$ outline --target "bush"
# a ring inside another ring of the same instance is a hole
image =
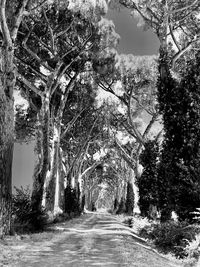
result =
[[[46,210],[38,210],[36,211],[32,209],[31,200],[31,191],[29,187],[25,188],[25,190],[22,186],[21,188],[16,188],[15,186],[15,194],[13,194],[12,199],[12,216],[14,227],[14,231],[19,232],[31,232],[43,230],[47,222],[47,215],[45,211]]]
[[[166,253],[170,252],[174,254],[177,258],[183,258],[188,256],[188,254],[186,248],[189,242],[190,242],[195,239],[196,235],[199,231],[199,230],[200,229],[193,225],[190,225],[186,222],[178,222],[170,221],[165,223],[159,224],[154,224],[150,226],[147,226],[140,230],[140,235],[145,238],[152,239],[154,243],[162,252]]]

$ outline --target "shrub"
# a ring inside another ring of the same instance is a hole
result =
[[[19,188],[15,187],[15,194],[13,194],[12,199],[12,215],[14,226],[14,231],[27,232],[31,232],[36,231],[43,230],[47,222],[47,216],[46,211],[42,209],[37,211],[32,209],[31,200],[31,191],[29,187],[28,187],[24,189],[23,187]]]
[[[151,226],[147,226],[140,230],[140,235],[145,238],[147,238],[151,240],[153,240],[154,244],[163,252],[167,253],[170,252],[174,254],[177,258],[183,258],[189,255],[186,249],[188,243],[195,239],[196,235],[199,231],[199,228],[196,227],[188,224],[187,222],[178,222],[170,221],[160,224],[152,224]]]

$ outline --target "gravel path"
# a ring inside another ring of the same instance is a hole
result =
[[[45,234],[28,236],[18,240],[7,240],[6,244],[2,245],[4,254],[3,258],[0,257],[0,266],[19,267],[87,267],[95,266],[110,267],[158,267],[174,267],[181,266],[162,257],[153,251],[141,240],[132,234],[112,216],[108,214],[93,213],[86,214],[70,222],[61,223],[56,226]]]

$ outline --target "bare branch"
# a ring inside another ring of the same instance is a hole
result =
[[[12,47],[12,41],[10,33],[7,22],[6,17],[6,0],[0,0],[0,15],[1,29],[4,39],[5,43],[9,46]]]
[[[42,73],[31,66],[30,64],[26,63],[26,62],[15,55],[15,59],[19,62],[32,70],[33,72],[34,73],[39,76],[42,80],[47,81],[47,77]]]
[[[55,55],[55,49],[54,36],[53,29],[52,29],[49,21],[46,14],[45,10],[43,8],[43,14],[48,26],[49,32],[50,33],[51,49],[52,54]]]
[[[14,22],[13,27],[11,33],[11,37],[14,42],[17,36],[18,30],[22,20],[23,14],[27,5],[27,2],[28,4],[29,0],[24,0],[20,2],[20,7],[18,9],[17,15],[16,13],[14,17]]]
[[[32,84],[24,77],[22,76],[18,73],[17,75],[17,79],[22,82],[23,82],[26,87],[27,85],[27,87],[38,95],[43,98],[44,97],[44,93],[42,91],[38,90],[39,89]]]
[[[133,170],[135,166],[135,160],[132,159],[126,152],[116,139],[115,138],[115,142],[116,146],[120,152],[120,153],[124,159],[129,165]]]
[[[75,61],[81,54],[84,50],[85,46],[91,37],[91,34],[85,41],[83,44],[83,45],[79,52],[71,62],[63,68],[63,69],[59,74],[56,80],[56,82],[53,87],[51,91],[51,94],[53,94],[57,88],[59,84],[61,79],[65,73],[71,66]]]
[[[128,112],[129,122],[135,135],[136,135],[137,139],[138,142],[143,144],[145,143],[143,138],[141,134],[138,130],[134,122],[132,117],[131,106],[131,101],[133,93],[133,88],[131,88],[131,90],[129,98],[128,108]]]
[[[61,139],[63,139],[66,134],[74,124],[80,116],[86,109],[87,108],[83,109],[77,114],[76,113],[76,117],[75,115],[74,117],[67,125],[67,126],[64,131],[61,135]]]
[[[191,48],[194,42],[195,43],[197,39],[198,38],[194,38],[191,42],[188,43],[186,47],[185,47],[181,50],[176,53],[173,57],[172,62],[172,69],[174,69],[176,61]]]
[[[69,93],[72,89],[73,88],[76,81],[76,79],[78,75],[78,73],[76,73],[71,79],[69,83],[65,89],[65,91],[61,99],[61,103],[58,111],[59,116],[63,116],[62,115],[64,111],[65,107],[68,97]]]
[[[175,37],[172,26],[171,22],[170,21],[169,26],[170,34],[172,38],[172,39],[174,42],[174,43],[179,51],[181,50],[181,48],[176,38]]]
[[[72,21],[67,29],[64,30],[56,34],[55,33],[55,38],[57,38],[63,35],[68,32],[72,25],[74,21]],[[56,29],[55,30],[56,32]]]
[[[150,121],[145,130],[143,134],[143,139],[146,140],[147,136],[149,133],[153,125],[156,121],[158,117],[158,114],[157,113],[153,115]]]
[[[36,36],[37,41],[39,41],[41,45],[53,55],[53,53],[51,49],[49,48],[47,44],[46,44],[34,33],[35,38]]]
[[[31,34],[33,29],[31,31],[30,29],[27,35],[23,41],[22,44],[23,48],[37,61],[43,66],[50,71],[54,71],[46,62],[42,61],[40,57],[38,57],[36,53],[35,53],[27,46],[27,42]]]
[[[41,7],[43,7],[43,5],[47,3],[47,0],[45,0],[43,1],[39,4],[35,6],[35,7],[30,10],[30,14],[31,13]]]
[[[170,12],[170,14],[174,14],[180,12],[182,12],[189,9],[195,5],[197,3],[198,3],[199,0],[194,0],[192,4],[191,2],[191,4],[181,8],[177,9],[174,10]]]

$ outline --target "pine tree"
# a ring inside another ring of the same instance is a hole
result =
[[[142,216],[149,216],[149,211],[150,205],[157,206],[158,204],[158,192],[157,171],[157,160],[159,149],[158,143],[155,141],[149,141],[145,143],[145,148],[142,153],[140,157],[140,162],[144,168],[143,172],[141,176],[137,181],[139,190],[139,204]]]
[[[127,189],[126,204],[126,213],[129,215],[133,215],[134,203],[134,195],[133,186],[129,181],[127,184]]]
[[[195,62],[193,61],[188,62],[186,71],[183,78],[179,84],[174,81],[169,74],[168,77],[168,82],[159,84],[158,88],[159,92],[158,98],[160,105],[160,109],[163,115],[163,120],[165,133],[165,137],[159,170],[159,180],[160,202],[159,202],[163,215],[161,219],[164,220],[168,219],[171,211],[175,210],[181,220],[192,218],[191,212],[195,210],[195,208],[199,207],[200,199],[200,170],[199,166],[200,156],[200,113],[199,109],[200,101],[200,59],[198,55]]]

